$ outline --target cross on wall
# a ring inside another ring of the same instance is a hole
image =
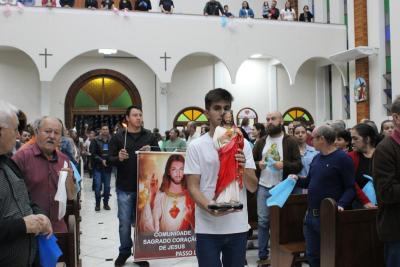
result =
[[[53,54],[51,54],[47,53],[47,48],[45,48],[45,52],[44,53],[40,53],[39,56],[44,56],[45,58],[45,68],[47,68],[47,57],[49,56],[53,56]]]
[[[160,59],[164,59],[164,63],[165,71],[167,71],[167,60],[172,58],[170,57],[168,57],[166,52],[164,52],[164,56],[160,57]]]

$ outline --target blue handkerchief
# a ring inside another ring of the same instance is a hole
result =
[[[62,252],[59,247],[56,241],[58,240],[56,238],[53,234],[48,240],[45,235],[41,235],[37,236],[38,241],[39,249],[40,262],[42,267],[55,267],[57,263],[58,259],[62,254]]]
[[[365,194],[371,202],[372,203],[375,205],[377,205],[377,202],[375,190],[373,184],[373,179],[372,177],[367,175],[362,175],[369,180],[366,185],[362,189]]]
[[[279,172],[279,170],[274,167],[274,165],[276,162],[275,160],[269,157],[266,160],[266,164],[270,172],[273,173]]]
[[[282,208],[285,203],[293,190],[296,184],[296,181],[292,178],[288,178],[281,182],[269,191],[269,192],[271,196],[266,200],[266,205],[269,206],[276,206],[276,205]]]
[[[76,182],[76,187],[78,193],[80,190],[80,182],[82,179],[78,170],[74,164],[70,161],[70,163],[72,167],[74,175]]]

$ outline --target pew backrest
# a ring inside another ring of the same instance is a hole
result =
[[[364,266],[384,267],[383,244],[378,238],[376,226],[376,221],[377,209],[365,209],[338,211],[336,202],[332,199],[323,199],[321,206],[320,214],[321,230],[321,266],[328,267],[359,267]]]

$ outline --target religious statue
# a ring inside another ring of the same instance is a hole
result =
[[[151,180],[144,184],[140,184],[139,191],[139,200],[138,207],[140,212],[138,229],[143,232],[156,232],[175,231],[194,230],[194,211],[195,207],[194,203],[190,197],[186,186],[185,175],[183,174],[184,166],[184,157],[179,154],[173,154],[168,158],[165,169],[162,182],[160,188],[158,188],[158,180],[153,173]]]
[[[235,159],[238,149],[243,149],[244,145],[244,138],[239,128],[234,125],[232,110],[223,114],[222,124],[216,128],[213,138],[214,144],[219,153],[220,166],[214,199],[216,203],[209,206],[212,209],[242,209],[243,205],[240,201],[240,191],[243,190],[243,174],[244,170]]]

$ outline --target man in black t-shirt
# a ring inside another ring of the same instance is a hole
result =
[[[170,14],[174,13],[173,12],[174,7],[175,9],[174,4],[172,0],[160,0],[159,5],[161,9],[162,13]]]
[[[224,11],[221,4],[218,1],[214,0],[210,0],[210,1],[206,3],[204,10],[204,15],[210,15],[219,16],[224,14]]]

